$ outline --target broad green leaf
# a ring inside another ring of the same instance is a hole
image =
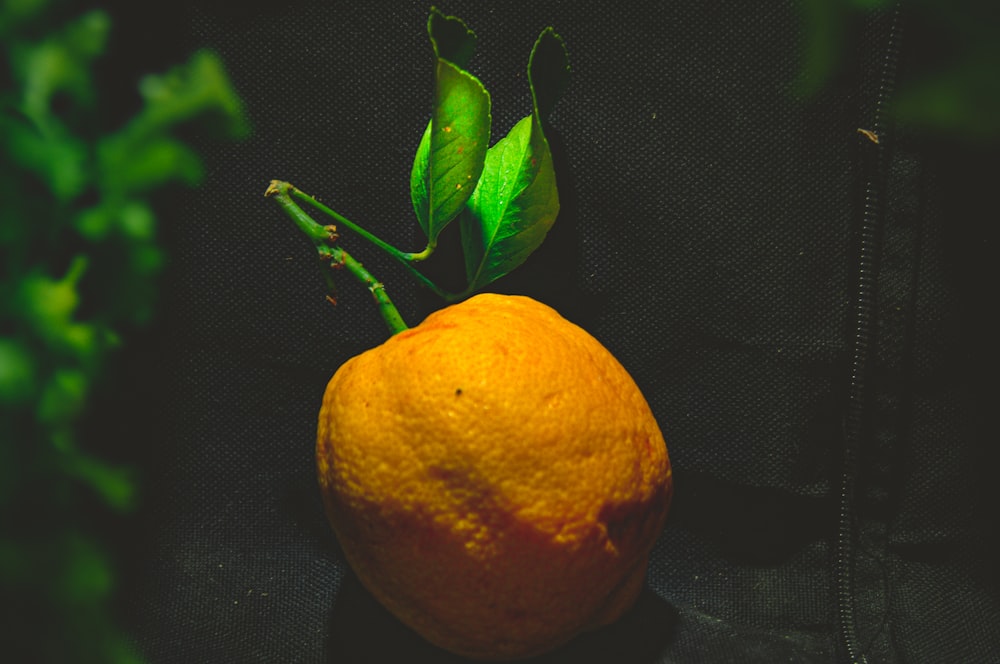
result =
[[[533,113],[516,124],[509,133],[488,151],[482,176],[461,218],[462,239],[468,283],[467,292],[473,291],[504,275],[524,262],[541,243],[558,215],[559,199],[551,152],[542,127],[542,119],[553,107],[568,78],[568,60],[562,40],[550,29],[546,29],[537,40],[529,61],[528,73],[533,99]]]
[[[458,18],[445,16],[433,9],[428,22],[428,31],[436,58],[435,88],[432,115],[417,150],[411,174],[411,198],[417,219],[428,240],[428,246],[433,247],[442,229],[459,214],[472,193],[482,171],[490,135],[490,97],[481,82],[462,68],[470,57],[475,44],[475,36]]]
[[[559,201],[551,155],[532,115],[523,119],[488,152],[482,178],[468,205],[468,211],[461,219],[462,238],[469,292],[475,290],[500,277],[521,264],[541,243],[558,214]]]

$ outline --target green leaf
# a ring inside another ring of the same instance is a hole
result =
[[[81,211],[74,221],[75,228],[85,237],[94,242],[104,241],[111,232],[117,232],[122,236],[131,240],[148,242],[154,240],[156,220],[152,209],[144,201],[138,200],[120,201],[114,200]]]
[[[428,240],[428,247],[433,247],[442,229],[460,213],[471,195],[482,172],[490,136],[490,97],[481,82],[462,68],[471,56],[475,43],[475,35],[457,18],[443,15],[434,8],[428,20],[428,33],[436,56],[435,87],[432,115],[416,153],[411,174],[411,199],[417,219]]]
[[[201,50],[192,55],[187,63],[173,68],[165,74],[145,76],[140,83],[140,91],[145,103],[144,109],[130,123],[126,130],[133,134],[133,141],[157,131],[161,132],[188,121],[196,119],[222,134],[235,138],[245,137],[251,130],[240,98],[233,88],[220,57],[211,51]]]
[[[98,162],[104,190],[118,194],[144,192],[178,179],[191,187],[199,184],[203,176],[203,169],[200,158],[187,144],[167,136],[151,136],[142,141],[121,140],[122,135],[115,135],[102,141],[98,146]]]
[[[63,467],[66,472],[82,481],[98,494],[108,506],[122,512],[128,511],[134,508],[137,502],[135,474],[130,468],[113,466],[99,459],[81,453],[70,449],[63,458]]]
[[[482,176],[461,219],[462,243],[468,281],[467,292],[471,292],[506,274],[523,263],[544,239],[559,212],[559,199],[551,152],[542,127],[543,116],[550,112],[569,78],[568,58],[562,40],[549,28],[541,34],[535,44],[529,61],[528,74],[533,100],[533,113],[517,123],[509,133],[488,151]]]
[[[0,4],[0,40],[7,38],[9,34],[13,33],[23,25],[28,24],[46,9],[49,0],[7,0]]]
[[[970,57],[958,59],[952,65],[933,74],[927,74],[911,82],[899,91],[890,107],[891,111],[909,127],[934,134],[946,135],[966,141],[981,142],[996,141],[1000,136],[1000,81],[996,76],[1000,63],[1000,49],[994,46],[992,52],[983,50]]]
[[[90,66],[93,59],[103,52],[110,28],[110,19],[105,12],[94,10],[85,14],[54,35],[37,45],[26,49],[16,54],[17,65],[24,82],[23,111],[39,122],[45,122],[50,117],[50,103],[56,93],[63,92],[79,103],[87,105],[93,101],[94,88]]]
[[[84,255],[75,257],[64,276],[57,280],[50,277],[40,270],[24,277],[19,286],[19,290],[15,299],[15,310],[19,317],[30,325],[31,329],[48,342],[53,343],[62,338],[66,328],[71,324],[71,320],[79,302],[78,283],[86,270],[88,262]]]
[[[93,540],[75,533],[68,533],[60,544],[61,564],[57,566],[58,576],[55,580],[59,601],[76,607],[87,606],[107,596],[113,585],[113,571],[106,555]]]
[[[177,180],[193,186],[199,183],[203,175],[201,161],[195,152],[183,142],[170,137],[169,132],[179,125],[195,120],[215,125],[214,128],[238,137],[246,134],[249,129],[240,100],[234,91],[217,56],[209,51],[199,51],[184,65],[175,67],[163,75],[144,77],[140,85],[144,107],[124,128],[100,140],[97,152],[101,189],[112,199],[120,198]]]
[[[60,368],[50,378],[44,388],[36,408],[36,420],[50,429],[57,429],[71,424],[74,419],[78,417],[85,407],[88,393],[90,389],[90,382],[86,374],[82,370],[74,368]]]
[[[0,337],[0,405],[7,406],[20,404],[28,400],[35,393],[36,377],[36,371],[35,360],[27,347],[15,339]]]
[[[20,166],[33,173],[43,182],[58,201],[69,201],[83,192],[90,176],[87,167],[88,154],[86,143],[71,135],[56,121],[47,122],[46,132],[42,133],[29,130],[18,132],[4,132],[7,144],[5,147],[10,157]]]
[[[570,74],[569,60],[565,44],[562,38],[551,27],[544,30],[536,41],[529,59],[528,74],[535,110],[543,124],[568,85]]]
[[[461,68],[466,68],[475,50],[477,39],[476,34],[460,19],[454,16],[445,16],[436,7],[432,7],[428,20],[428,31],[437,56],[444,59]]]

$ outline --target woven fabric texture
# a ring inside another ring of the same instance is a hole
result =
[[[463,18],[480,36],[471,69],[492,93],[495,139],[531,110],[524,67],[539,30],[552,24],[568,43],[574,77],[550,120],[563,209],[543,249],[491,289],[535,296],[590,331],[616,355],[644,391],[665,433],[676,477],[675,504],[651,562],[647,588],[634,612],[540,662],[844,662],[834,560],[846,414],[851,396],[862,228],[873,191],[877,195],[874,317],[856,465],[852,592],[857,640],[871,662],[988,662],[1000,657],[995,471],[998,454],[982,385],[994,378],[995,342],[987,331],[995,251],[981,207],[996,190],[996,150],[931,139],[887,119],[878,97],[933,67],[943,28],[907,10],[853,14],[844,24],[838,65],[817,92],[806,96],[796,84],[809,50],[803,2],[597,2],[590,0],[489,3],[455,0],[440,9]],[[312,250],[263,192],[272,177],[290,181],[404,250],[423,247],[407,194],[412,156],[428,117],[432,76],[424,3],[365,1],[235,5],[187,3],[155,14],[177,38],[150,37],[169,54],[204,46],[219,52],[246,104],[254,134],[239,145],[194,135],[209,170],[204,187],[163,201],[161,236],[169,255],[155,326],[129,349],[119,434],[143,445],[129,452],[143,473],[144,506],[120,549],[127,568],[121,591],[123,612],[138,651],[153,663],[459,662],[423,643],[373,602],[344,563],[322,513],[313,468],[316,415],[325,383],[342,361],[384,340],[384,327],[366,291],[344,277],[336,309],[327,304]],[[390,260],[346,233],[344,243],[386,286],[411,324],[441,304]],[[439,265],[455,259],[456,237],[444,234]],[[885,132],[878,144],[858,132],[878,122]],[[130,34],[126,46],[142,54],[142,35]],[[446,282],[456,276],[440,266],[434,275]]]

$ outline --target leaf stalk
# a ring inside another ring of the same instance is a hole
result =
[[[429,243],[427,248],[418,253],[404,252],[386,242],[349,219],[320,202],[313,196],[302,191],[290,183],[277,181],[272,181],[272,187],[277,186],[286,192],[290,202],[291,196],[309,205],[329,216],[342,226],[380,249],[405,267],[419,282],[440,297],[446,300],[452,299],[453,295],[445,291],[414,267],[411,263],[423,260],[430,256],[434,249],[433,243]]]
[[[321,259],[329,263],[330,268],[337,269],[344,268],[369,289],[388,328],[391,336],[409,328],[388,295],[383,284],[378,280],[358,261],[335,243],[339,238],[333,225],[324,226],[315,221],[298,206],[291,196],[296,190],[290,183],[273,180],[265,192],[265,196],[274,199],[301,231],[312,241]],[[341,216],[333,213],[334,217],[343,220]],[[348,222],[347,227],[354,226]]]

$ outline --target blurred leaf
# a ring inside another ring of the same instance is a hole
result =
[[[73,261],[62,279],[54,280],[38,270],[22,279],[16,305],[24,321],[53,350],[69,351],[82,361],[89,361],[98,350],[96,330],[88,325],[73,321],[72,317],[79,303],[78,283],[86,269],[88,261],[84,256],[78,256]]]
[[[44,388],[36,410],[37,421],[45,426],[56,428],[72,422],[83,411],[88,391],[89,381],[86,375],[80,370],[64,368],[56,371],[48,381]],[[60,438],[57,442],[61,445],[69,442],[64,438]]]
[[[31,353],[23,344],[13,339],[0,337],[0,405],[8,407],[20,404],[32,398],[36,387],[36,369]]]
[[[973,141],[990,141],[1000,139],[1000,48],[994,52],[982,54],[957,64],[946,71],[925,77],[900,90],[893,102],[892,109],[897,117],[911,126],[939,134],[946,134]]]
[[[896,117],[913,128],[933,135],[973,141],[994,141],[1000,139],[1000,3],[977,0],[915,0],[904,7],[909,22],[934,30],[934,48],[940,49],[931,62],[910,67],[891,104]],[[792,89],[801,97],[810,97],[820,92],[833,76],[844,58],[848,23],[867,14],[887,11],[898,3],[893,0],[801,0],[797,5],[800,11],[803,39],[800,71]]]
[[[69,201],[79,195],[87,185],[89,153],[84,142],[68,134],[62,126],[53,120],[48,122],[48,127],[44,133],[36,127],[34,131],[0,126],[0,136],[5,144],[8,155],[20,166],[36,175],[59,201]]]
[[[209,121],[228,136],[244,136],[248,130],[241,103],[216,56],[204,51],[163,75],[146,77],[139,83],[144,105],[139,113],[112,135],[95,139],[102,114],[114,100],[103,104],[91,68],[106,46],[110,22],[107,13],[91,11],[58,27],[69,6],[48,14],[47,0],[0,0],[0,44],[8,74],[0,82],[0,254],[0,525],[0,594],[17,611],[0,625],[4,661],[139,663],[112,620],[108,604],[114,584],[113,568],[94,536],[84,533],[97,512],[76,508],[81,496],[92,492],[109,508],[118,513],[136,507],[137,481],[131,469],[107,463],[87,448],[102,441],[80,435],[81,418],[102,378],[107,351],[120,341],[113,328],[147,322],[154,307],[156,278],[165,256],[156,243],[156,218],[144,194],[167,182],[198,183],[204,172],[198,156],[178,138],[178,129],[195,130],[194,120]]]
[[[132,253],[132,260],[131,264],[135,273],[139,275],[146,275],[158,272],[164,263],[164,254],[159,248],[151,244],[145,243],[135,247]]]
[[[155,238],[155,217],[149,206],[141,202],[131,201],[121,207],[118,218],[121,231],[128,238],[139,241],[149,241]],[[152,271],[144,268],[143,274]]]
[[[68,323],[79,302],[77,284],[86,269],[87,261],[85,257],[79,255],[71,264],[62,278],[57,280],[49,277],[39,270],[25,278],[20,285],[18,303],[21,317],[44,338],[51,339],[60,337],[62,330]]]
[[[170,129],[195,119],[214,119],[216,127],[233,137],[246,135],[248,128],[241,101],[232,88],[217,55],[207,51],[200,51],[186,64],[160,76],[146,76],[139,87],[145,102],[143,110],[118,132],[103,139],[98,147],[98,164],[101,186],[114,200],[177,180],[193,185],[200,182],[203,172],[200,160],[189,147],[166,134]]]
[[[0,539],[0,582],[7,583],[15,583],[27,575],[27,571],[30,566],[23,551],[24,547],[13,541],[5,539]]]
[[[179,180],[191,186],[198,184],[202,177],[203,171],[200,159],[192,150],[179,140],[159,136],[140,142],[131,142],[130,137],[119,135],[101,142],[98,152],[104,188],[109,192],[134,193],[143,192],[175,180]]]
[[[113,575],[106,557],[91,540],[76,534],[72,534],[64,538],[62,552],[64,563],[60,566],[62,573],[54,588],[58,596],[54,598],[57,602],[83,607],[91,605],[107,596],[113,586]]]
[[[214,128],[225,133],[232,138],[241,138],[248,134],[249,128],[240,98],[232,87],[221,60],[213,52],[203,50],[194,54],[186,64],[172,69],[164,75],[152,75],[144,77],[140,83],[140,92],[145,102],[143,109],[124,130],[133,134],[133,141],[142,136],[147,136],[152,132],[160,132],[197,118],[201,122],[214,122]]]
[[[14,55],[16,61],[15,68],[23,77],[23,110],[38,121],[49,115],[51,98],[58,92],[66,93],[79,103],[90,104],[93,100],[93,86],[89,66],[92,60],[102,52],[110,29],[110,20],[104,12],[95,10],[84,15],[47,40],[36,46],[20,49]]]
[[[97,242],[105,239],[113,232],[132,240],[141,241],[149,241],[155,238],[156,220],[153,211],[146,203],[135,199],[121,203],[107,201],[103,204],[82,211],[75,220],[75,227],[82,235],[92,241]]]
[[[63,458],[63,466],[65,471],[81,480],[99,495],[109,507],[122,512],[132,510],[136,505],[136,493],[134,473],[130,468],[116,467],[78,452],[72,452]]]
[[[17,29],[39,15],[47,7],[49,0],[4,0],[0,5],[0,39],[12,33]]]
[[[797,5],[801,15],[803,39],[799,72],[794,84],[795,93],[806,98],[817,94],[826,84],[833,74],[841,60],[847,12],[843,0],[801,0]]]

